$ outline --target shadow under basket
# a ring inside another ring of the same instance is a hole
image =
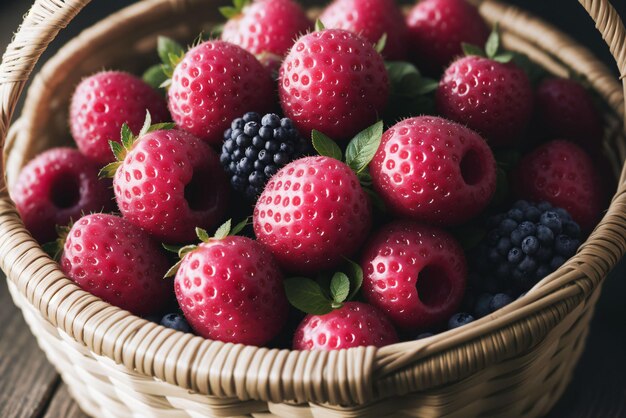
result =
[[[401,343],[381,348],[365,347],[329,352],[302,352],[226,344],[167,329],[112,306],[78,288],[41,249],[25,229],[9,197],[4,182],[0,183],[0,265],[7,274],[10,292],[50,362],[54,364],[82,409],[90,415],[101,417],[202,417],[206,416],[355,417],[407,416],[416,417],[538,417],[546,414],[562,394],[581,353],[603,279],[626,250],[626,199],[623,172],[614,199],[600,224],[572,259],[537,285],[527,295],[504,308],[469,325],[422,340]],[[65,45],[31,82],[22,115],[7,132],[16,103],[38,57],[59,32],[89,0],[37,0],[3,58],[0,68],[0,143],[7,157],[0,167],[11,185],[22,165],[41,150],[68,142],[67,107],[74,86],[85,76],[107,67],[138,72],[157,59],[154,53],[157,35],[167,35],[183,40],[192,40],[207,24],[220,21],[215,3],[196,0],[144,0],[106,18]],[[604,103],[605,126],[604,150],[618,176],[626,156],[623,127],[624,96],[621,84],[592,54],[546,23],[515,8],[492,0],[480,3],[480,12],[490,24],[499,21],[505,47],[522,52],[553,74],[565,77],[570,70],[584,75]],[[626,33],[618,15],[606,0],[580,0],[609,45],[622,75],[626,73]]]

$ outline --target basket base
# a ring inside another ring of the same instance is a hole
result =
[[[545,415],[561,396],[571,378],[573,368],[582,352],[587,331],[581,334],[573,330],[586,329],[593,312],[591,308],[581,312],[582,307],[573,311],[553,331],[556,335],[565,334],[560,340],[547,339],[525,355],[502,363],[496,368],[486,369],[466,379],[443,388],[387,399],[363,406],[347,408],[313,404],[277,404],[200,395],[161,381],[132,372],[108,358],[96,355],[44,319],[17,290],[12,282],[8,280],[8,288],[15,303],[22,311],[26,321],[48,359],[55,367],[68,387],[69,391],[83,411],[93,417],[117,418],[154,417],[257,417],[335,418],[344,417],[447,417],[451,418],[486,417],[516,417],[533,418]],[[455,399],[468,399],[474,393],[475,403],[459,403]],[[598,293],[585,306],[593,306]],[[502,366],[509,371],[505,379],[502,373]],[[462,392],[465,396],[454,396]]]

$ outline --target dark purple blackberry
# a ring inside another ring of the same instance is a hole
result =
[[[164,315],[160,322],[161,325],[170,328],[183,332],[188,333],[192,331],[188,323],[182,314],[176,313],[171,313]]]
[[[549,203],[544,202],[533,204],[526,201],[517,201],[508,212],[493,216],[487,222],[488,231],[485,238],[473,251],[471,269],[473,276],[480,278],[474,280],[473,286],[493,294],[506,292],[510,296],[514,293],[518,294],[529,289],[544,277],[556,270],[569,258],[574,255],[581,242],[581,233],[578,225],[564,209],[552,207]],[[484,300],[477,312],[479,316],[485,315]],[[498,306],[509,299],[499,296]],[[515,289],[512,294],[509,289]]]
[[[240,118],[233,120],[230,128],[225,131],[220,160],[231,180],[231,184],[235,190],[244,194],[251,200],[255,200],[262,191],[266,183],[281,167],[302,156],[308,151],[308,142],[298,132],[289,118],[281,118],[275,114],[267,114],[262,117],[256,112],[248,112]]]
[[[454,314],[449,320],[448,323],[448,329],[454,329],[470,323],[474,321],[475,319],[471,314],[463,312]]]

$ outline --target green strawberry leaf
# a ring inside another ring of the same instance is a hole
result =
[[[340,161],[343,159],[341,150],[337,144],[330,138],[321,132],[316,130],[312,130],[312,144],[314,148],[318,153],[320,155],[329,157],[334,158]]]
[[[51,258],[56,261],[59,262],[63,247],[60,245],[58,240],[56,240],[51,242],[45,243],[42,246],[43,251]]]
[[[182,259],[177,262],[165,273],[164,278],[167,278],[175,276],[179,269],[181,265],[183,260]]]
[[[358,133],[349,143],[346,150],[346,162],[357,174],[364,170],[371,161],[379,147],[383,132],[383,121],[378,121],[373,125]]]
[[[485,52],[488,58],[493,59],[498,53],[500,46],[500,41],[499,26],[497,22],[496,22],[491,33],[488,38],[485,45]]]
[[[163,36],[159,36],[157,40],[157,52],[163,64],[171,64],[172,62],[171,57],[180,57],[184,55],[185,51],[182,45],[170,38]]]
[[[233,220],[229,219],[221,225],[216,231],[213,237],[213,238],[218,240],[226,238],[230,233],[231,231],[232,221]]]
[[[142,136],[146,134],[150,128],[152,124],[151,116],[149,110],[146,110],[146,114],[145,118],[144,123],[138,135],[138,136]]]
[[[321,31],[325,29],[325,27],[321,20],[319,19],[317,19],[315,23],[314,31],[316,32]]]
[[[209,241],[210,237],[207,231],[204,229],[197,227],[196,226],[195,231],[197,236],[201,242],[205,242],[205,243]],[[217,231],[216,230],[216,235],[217,235],[219,231],[219,227]],[[228,226],[229,230],[230,228],[230,223]]]
[[[485,53],[482,48],[479,47],[475,45],[467,43],[462,43],[462,49],[465,55],[468,56],[473,56],[486,57]]]
[[[127,151],[130,150],[135,139],[135,138],[130,128],[127,123],[123,123],[120,134],[121,136],[121,142],[123,146]]]
[[[180,258],[182,259],[185,255],[191,252],[196,250],[198,247],[198,246],[193,244],[191,245],[187,245],[180,248],[178,253]]]
[[[505,64],[512,61],[515,55],[511,52],[501,52],[493,58],[494,61]]]
[[[250,217],[247,217],[232,228],[230,232],[230,235],[236,235],[240,233],[250,221]]]
[[[287,298],[292,305],[298,309],[306,313],[316,315],[325,315],[333,310],[331,302],[324,294],[319,284],[309,278],[301,277],[293,277],[284,280],[284,285]]]
[[[100,170],[98,175],[100,179],[107,178],[113,178],[118,168],[121,166],[122,162],[120,161],[117,161],[110,163],[105,166]]]
[[[337,305],[339,305],[346,300],[349,294],[350,290],[350,280],[346,274],[342,272],[336,272],[333,276],[331,280],[330,286],[330,290],[331,296],[333,300],[333,307],[341,307]]]
[[[142,79],[148,84],[155,89],[159,89],[164,82],[170,77],[165,73],[163,64],[155,64],[147,69],[142,75]]]
[[[238,15],[239,11],[234,7],[230,6],[222,6],[224,7],[219,7],[219,11],[226,19],[230,19]]]
[[[425,95],[429,93],[433,92],[438,88],[439,82],[436,80],[424,77],[420,77],[419,81],[415,88],[415,93],[418,95]]]
[[[348,274],[350,282],[350,287],[351,291],[346,300],[352,300],[361,288],[363,281],[364,276],[363,271],[359,264],[356,263],[351,260],[347,259],[348,267]]]
[[[176,125],[175,123],[171,122],[166,122],[162,123],[159,123],[151,125],[148,129],[147,132],[148,133],[160,130],[168,130],[175,129]]]
[[[383,51],[386,45],[387,39],[387,33],[383,33],[383,34],[380,38],[375,45],[375,49],[378,53],[382,54]]]
[[[126,152],[126,150],[122,144],[118,142],[110,140],[109,141],[109,145],[117,161],[119,161],[123,159]]]
[[[535,86],[544,78],[548,75],[548,72],[542,67],[529,59],[525,54],[514,52],[511,62],[523,70],[526,74],[531,82],[532,85]]]
[[[367,168],[362,171],[358,173],[357,174],[360,184],[364,187],[369,187],[373,184],[371,175],[368,169]]]
[[[179,252],[183,247],[179,245],[172,245],[163,243],[162,246],[163,248],[169,252],[176,253],[174,254],[179,254]]]

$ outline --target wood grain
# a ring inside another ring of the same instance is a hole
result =
[[[69,394],[66,384],[62,383],[55,393],[43,418],[88,418],[88,416],[82,412],[76,403]]]
[[[1,275],[0,292],[0,363],[0,418],[28,418],[40,416],[46,408],[48,402],[60,381],[58,374],[48,362],[36,343],[21,315],[14,305],[9,295],[6,283],[3,275]]]

